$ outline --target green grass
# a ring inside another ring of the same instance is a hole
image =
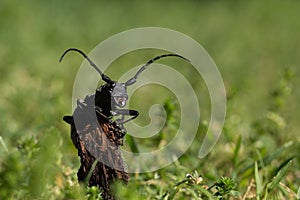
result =
[[[0,132],[0,199],[100,199],[98,188],[87,188],[78,184],[76,175],[79,164],[77,153],[70,139],[68,126],[62,120],[62,115],[71,114],[71,98],[74,79],[83,58],[76,56],[70,56],[60,65],[58,60],[62,52],[69,47],[76,47],[88,53],[100,42],[114,34],[136,27],[153,26],[170,28],[189,35],[203,45],[216,63],[223,77],[227,93],[227,114],[222,136],[210,154],[202,159],[196,158],[210,115],[209,95],[203,81],[199,81],[190,68],[182,68],[174,63],[174,67],[187,77],[197,93],[200,104],[202,121],[195,141],[186,153],[171,165],[152,173],[132,174],[129,185],[115,184],[115,192],[123,199],[231,199],[235,197],[239,199],[300,199],[300,167],[299,106],[300,96],[299,83],[300,28],[299,17],[300,2],[295,0],[239,1],[174,1],[170,3],[158,1],[133,1],[129,3],[121,1],[42,1],[30,0],[25,2],[2,0],[0,4]],[[179,108],[163,90],[157,90],[150,87],[133,95],[131,106],[140,111],[141,115],[136,121],[141,124],[147,124],[149,105],[154,102],[165,103],[169,114],[167,126],[163,130],[166,136],[157,137],[154,141],[144,140],[138,142],[153,147],[159,143],[171,140],[168,136],[173,135]],[[144,62],[157,53],[154,49],[129,53],[113,63],[107,73],[114,78],[121,76],[128,68]],[[145,91],[149,94],[148,99],[142,95]],[[133,147],[133,141],[128,140],[129,146]],[[137,142],[135,152],[140,148]]]

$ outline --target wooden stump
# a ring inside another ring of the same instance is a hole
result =
[[[89,187],[96,186],[102,190],[102,197],[106,200],[115,199],[114,195],[111,192],[111,186],[114,181],[119,180],[126,184],[129,180],[129,176],[127,172],[127,168],[121,153],[120,147],[123,143],[123,141],[126,131],[123,126],[118,125],[117,122],[112,121],[95,110],[95,106],[86,100],[91,97],[88,96],[84,101],[78,101],[77,106],[72,116],[65,116],[64,121],[71,125],[71,138],[78,151],[78,156],[80,156],[81,164],[77,174],[78,180],[80,182],[87,182]]]

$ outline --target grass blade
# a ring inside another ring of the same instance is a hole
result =
[[[4,141],[0,135],[0,142],[2,146],[6,153],[8,153],[8,149]]]
[[[201,192],[199,193],[201,193],[205,196],[210,200],[211,200],[215,199],[213,195],[206,189],[204,188],[200,185],[194,185],[195,188]]]
[[[242,138],[240,135],[237,140],[235,149],[234,150],[233,161],[233,165],[236,166],[238,155],[239,151],[241,146]]]
[[[257,199],[260,199],[263,189],[261,180],[259,176],[258,170],[258,166],[256,161],[255,163],[254,167],[255,165],[254,173],[255,177],[256,189],[256,193]]]
[[[291,165],[292,161],[292,159],[289,159],[287,163],[285,160],[285,164],[280,166],[278,169],[278,173],[276,175],[272,180],[269,184],[268,182],[267,188],[270,193],[279,183],[282,179],[287,173],[290,165]]]
[[[128,144],[130,148],[133,153],[139,153],[139,150],[137,146],[133,137],[128,134],[126,134],[126,141]]]
[[[281,155],[282,151],[283,152],[294,144],[294,143],[295,142],[292,141],[288,142],[281,147],[274,151],[274,152],[263,157],[263,162],[265,166],[269,165],[271,162]],[[246,167],[242,170],[241,169],[241,174],[243,174],[248,171],[248,170],[252,168],[253,170],[254,164],[255,163],[251,164]],[[258,168],[261,168],[262,167],[260,163],[259,162]]]

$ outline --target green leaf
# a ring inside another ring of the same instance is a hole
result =
[[[279,157],[281,154],[282,153],[292,145],[295,143],[292,141],[290,141],[284,144],[284,145],[273,152],[274,153],[269,154],[264,157],[263,158],[263,162],[265,166],[269,165],[272,161]],[[246,167],[242,170],[241,171],[242,174],[246,172],[250,169],[254,167],[254,163],[252,164],[251,164]],[[260,163],[258,166],[258,168],[261,168],[262,167]]]
[[[259,164],[259,168],[264,168],[265,167],[263,158],[261,154],[258,149],[256,149],[257,157],[258,155]]]
[[[234,166],[236,166],[238,155],[239,150],[240,150],[242,139],[241,135],[240,135],[237,140],[236,145],[234,150],[233,161]]]
[[[278,169],[278,173],[276,175],[272,180],[271,182],[267,184],[267,188],[270,193],[278,184],[287,173],[290,165],[291,165],[292,161],[291,158],[287,163],[285,160],[285,165],[281,165]]]
[[[133,137],[128,134],[126,134],[126,141],[128,144],[130,148],[133,153],[139,153],[139,150],[137,146]]]
[[[214,194],[211,194],[208,190],[204,188],[200,185],[194,185],[195,188],[200,191],[200,194],[201,192],[204,196],[208,197],[209,200],[211,200],[215,199],[213,195]]]
[[[4,152],[8,153],[8,149],[4,141],[0,135],[0,142],[2,146],[2,148],[6,151]]]
[[[254,166],[255,166],[254,172],[256,185],[256,193],[257,199],[260,199],[263,189],[262,183],[258,172],[258,166],[256,161]]]
[[[169,200],[175,199],[174,198],[175,196],[178,192],[180,188],[178,187],[174,188],[173,188],[170,193],[168,199]]]

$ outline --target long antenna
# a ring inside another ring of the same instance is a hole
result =
[[[166,54],[158,56],[150,60],[140,68],[136,74],[124,84],[127,86],[131,85],[135,83],[138,77],[149,65],[162,58],[173,56],[174,57],[178,57],[183,59],[189,62],[190,62],[190,60],[180,55],[176,54],[175,54],[169,53],[171,54]]]
[[[90,64],[101,76],[104,81],[107,82],[111,82],[111,79],[107,76],[104,74],[103,73],[93,61],[82,51],[78,49],[74,48],[70,48],[66,50],[62,55],[59,60],[59,62],[61,62],[66,54],[71,51],[74,51],[80,53]]]

